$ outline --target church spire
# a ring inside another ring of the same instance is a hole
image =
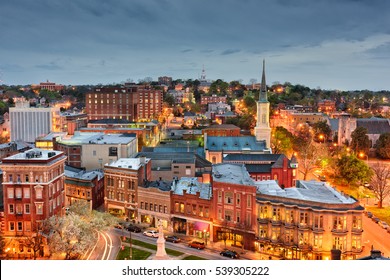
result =
[[[261,83],[259,98],[259,101],[262,102],[268,102],[267,95],[267,90],[265,74],[265,59],[263,59],[263,67]]]

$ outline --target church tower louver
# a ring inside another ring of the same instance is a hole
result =
[[[271,130],[269,122],[270,104],[267,97],[267,89],[265,75],[265,60],[263,60],[263,68],[259,99],[257,102],[257,120],[255,129],[255,133],[256,141],[260,141],[265,140],[266,144],[266,148],[270,149],[271,134]]]

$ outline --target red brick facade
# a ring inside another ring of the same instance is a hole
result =
[[[1,166],[4,178],[3,187],[4,194],[5,236],[13,236],[17,237],[26,236],[30,236],[39,228],[39,222],[48,218],[54,215],[63,215],[65,198],[64,189],[64,165],[66,156],[61,152],[53,151],[54,155],[46,156],[51,151],[41,152],[44,154],[39,156],[39,150],[35,149],[37,157],[33,158],[26,158],[25,154],[19,154],[3,159]]]

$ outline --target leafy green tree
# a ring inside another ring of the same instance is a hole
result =
[[[352,132],[351,137],[351,143],[350,147],[356,154],[363,152],[366,154],[368,154],[370,146],[370,141],[368,136],[367,135],[367,129],[363,127],[358,127]]]
[[[274,129],[274,130],[272,134],[271,142],[272,150],[274,154],[289,154],[292,152],[294,137],[292,133],[285,128],[280,126],[279,126]]]
[[[243,100],[244,105],[248,114],[256,114],[257,108],[257,104],[253,97],[246,95]]]
[[[238,126],[242,129],[247,130],[253,129],[255,127],[255,123],[256,121],[254,117],[254,115],[250,114],[244,114],[244,115],[240,117],[237,126]]]
[[[168,107],[173,107],[175,104],[175,100],[174,96],[170,94],[166,94],[164,98],[164,102],[168,104],[170,106]]]
[[[376,152],[377,156],[383,159],[390,159],[390,133],[384,133],[386,134],[381,134],[379,138],[376,143]]]
[[[327,123],[326,121],[321,121],[314,123],[312,126],[314,134],[314,139],[318,142],[322,142],[327,140],[331,136],[331,132],[332,132],[330,127]]]
[[[209,92],[219,95],[223,95],[227,94],[227,91],[229,87],[229,84],[220,79],[215,80],[210,86]]]
[[[345,155],[340,156],[342,157],[337,160],[338,176],[340,177],[348,183],[352,184],[360,182],[360,183],[370,181],[371,175],[372,177],[372,172],[369,166],[363,161],[357,158],[354,154],[350,155]]]

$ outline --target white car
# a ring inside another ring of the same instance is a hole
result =
[[[158,238],[158,232],[154,230],[146,230],[148,231],[144,231],[143,234],[144,235],[150,237]]]
[[[387,229],[389,228],[389,226],[386,222],[382,221],[378,221],[380,222],[378,223],[382,228]]]

